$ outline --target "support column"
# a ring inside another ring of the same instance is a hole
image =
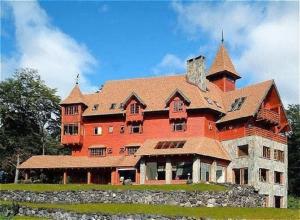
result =
[[[166,184],[171,184],[172,178],[172,167],[171,160],[169,159],[166,160],[165,172],[165,176]]]
[[[210,181],[212,182],[216,182],[216,174],[217,164],[216,160],[214,160],[211,166],[211,177]]]
[[[91,184],[91,179],[92,175],[91,177],[91,172],[89,169],[87,172],[87,184]]]
[[[141,160],[140,165],[140,184],[145,184],[146,174],[146,167],[145,160]]]
[[[193,160],[192,173],[192,179],[193,183],[199,183],[200,181],[200,159],[197,155]]]
[[[111,185],[116,185],[116,169],[114,168],[112,168],[111,173]]]
[[[26,182],[29,178],[29,171],[25,171],[25,180]]]
[[[63,175],[63,184],[67,184],[67,172],[68,171],[64,170]]]

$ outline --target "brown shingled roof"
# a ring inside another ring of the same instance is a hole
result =
[[[101,115],[110,114],[123,113],[123,110],[119,108],[110,109],[111,103],[116,103],[118,107],[132,92],[134,92],[139,95],[147,106],[144,111],[155,111],[168,110],[165,105],[165,101],[175,90],[179,88],[181,92],[187,96],[191,102],[187,109],[202,108],[209,108],[220,112],[224,112],[221,96],[222,91],[215,85],[207,80],[208,91],[206,92],[201,91],[197,86],[191,84],[186,81],[186,75],[176,75],[174,76],[169,76],[146,78],[122,80],[107,81],[104,85],[101,92],[93,94],[84,95],[84,99],[88,107],[84,112],[83,116]],[[220,104],[221,108],[218,107],[214,104],[209,104],[203,97],[208,97]],[[93,104],[99,104],[98,110],[94,111],[92,110]]]
[[[218,51],[210,69],[208,72],[207,76],[211,76],[223,71],[227,71],[237,78],[240,78],[239,74],[237,73],[233,64],[230,58],[226,49],[222,43]]]
[[[76,84],[70,93],[69,96],[60,103],[61,105],[68,104],[74,104],[81,103],[85,104],[84,98],[82,93],[81,92],[79,87],[78,84]]]
[[[146,140],[142,146],[137,150],[136,155],[142,156],[149,155],[162,155],[191,154],[195,154],[217,158],[226,160],[230,160],[230,156],[228,154],[223,148],[221,143],[217,140],[205,137],[191,137],[187,138],[178,138],[156,139],[150,139]],[[186,141],[183,147],[181,148],[158,149],[155,149],[156,145],[162,141]]]
[[[115,167],[131,167],[136,165],[140,158],[139,156],[116,156],[98,157],[76,156],[65,156],[57,155],[59,156],[49,155],[42,155],[38,156],[33,156],[21,164],[18,168],[23,169],[40,169],[69,168],[80,168]]]
[[[223,122],[237,119],[252,116],[254,116],[258,110],[262,102],[265,98],[267,94],[274,82],[273,80],[269,80],[264,82],[253,85],[239,89],[223,93],[223,100],[226,111],[226,115],[221,118],[218,122],[219,123]],[[231,105],[234,101],[236,98],[240,98],[241,97],[246,97],[246,98],[240,109],[235,111],[230,111]]]
[[[103,87],[101,92],[93,94],[84,95],[84,100],[88,107],[84,112],[83,116],[123,113],[123,110],[119,108],[110,109],[111,104],[116,103],[118,107],[133,91],[141,97],[146,105],[145,111],[155,111],[166,110],[165,101],[176,89],[180,89],[181,92],[188,97],[191,103],[188,107],[188,109],[199,108],[206,108],[213,109],[220,112],[224,112],[221,96],[222,91],[215,85],[207,80],[208,91],[206,92],[201,91],[197,86],[191,84],[186,81],[186,75],[177,75],[173,76],[169,76],[145,78],[124,80],[108,81]],[[204,97],[208,97],[218,102],[221,107],[221,109],[214,104],[208,104]],[[95,111],[91,110],[94,104],[99,104],[99,108]]]

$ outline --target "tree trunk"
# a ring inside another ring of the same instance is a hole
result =
[[[14,183],[17,184],[18,183],[19,175],[19,171],[18,167],[20,162],[19,155],[18,153],[17,155],[17,160],[16,169]]]

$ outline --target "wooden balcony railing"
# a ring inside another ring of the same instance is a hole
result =
[[[173,112],[175,111],[169,111],[169,118],[172,119],[186,119],[187,117],[187,112],[185,111]]]
[[[61,139],[61,143],[63,144],[70,145],[82,145],[83,141],[83,139],[82,135],[62,135]]]
[[[260,121],[264,121],[274,124],[279,124],[279,114],[271,110],[265,109],[260,109],[257,115],[257,120]]]
[[[287,144],[287,138],[288,137],[277,134],[273,133],[275,132],[270,131],[257,127],[247,127],[245,130],[245,135],[248,136],[256,135],[259,136],[275,141],[282,143]]]

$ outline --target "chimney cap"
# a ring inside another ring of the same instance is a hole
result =
[[[204,59],[206,58],[202,55],[200,55],[198,56],[187,60],[188,63],[193,61],[196,60],[200,59]]]

